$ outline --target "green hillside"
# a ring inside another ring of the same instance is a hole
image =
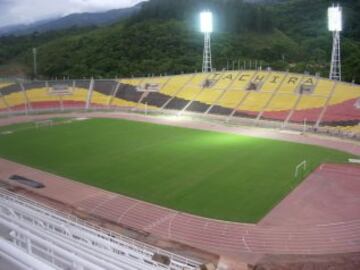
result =
[[[237,0],[151,0],[144,4],[140,12],[126,21],[111,26],[95,29],[73,29],[66,31],[15,38],[11,37],[0,39],[0,65],[7,65],[11,63],[17,63],[31,70],[31,48],[36,45],[39,50],[39,72],[44,78],[57,76],[84,77],[106,77],[172,73],[191,72],[201,69],[202,47],[202,36],[198,30],[198,12],[206,7],[215,13],[215,32],[212,38],[214,65],[218,70],[240,64],[243,68],[245,60],[248,69],[251,59],[252,66],[271,67],[278,70],[288,70],[301,73],[307,71],[311,73],[320,72],[323,77],[328,75],[331,46],[331,35],[327,30],[327,22],[326,11],[331,2],[327,0],[300,0],[278,1],[274,4],[254,4]],[[350,0],[343,3],[345,30],[342,34],[343,73],[346,80],[360,82],[360,24],[358,18],[360,11],[360,1]]]

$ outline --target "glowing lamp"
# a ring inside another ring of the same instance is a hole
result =
[[[342,31],[342,8],[339,6],[333,6],[328,8],[328,27],[329,31],[334,32],[338,32]]]
[[[213,17],[212,13],[208,11],[205,11],[200,13],[200,26],[201,32],[206,33],[212,33],[213,31]]]

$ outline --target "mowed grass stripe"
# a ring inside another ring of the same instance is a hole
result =
[[[12,134],[0,136],[0,156],[9,159],[88,184],[175,209],[203,216],[225,220],[247,222],[257,222],[298,184],[300,180],[294,180],[294,167],[305,159],[312,170],[323,162],[346,162],[351,155],[339,151],[308,145],[213,132],[113,119],[93,119],[50,127],[20,130]]]

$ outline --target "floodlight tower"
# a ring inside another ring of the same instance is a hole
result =
[[[331,31],[333,35],[332,55],[331,58],[331,65],[329,78],[332,80],[336,80],[341,81],[341,61],[340,38],[340,33],[342,30],[342,9],[338,4],[337,6],[333,5],[333,6],[328,8],[328,25],[329,31]]]
[[[212,67],[211,46],[211,34],[213,31],[213,17],[211,12],[209,11],[204,11],[200,13],[200,24],[201,32],[204,33],[204,42],[203,59],[202,72],[210,72],[212,71]]]

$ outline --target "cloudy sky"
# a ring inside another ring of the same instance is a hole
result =
[[[40,20],[54,17],[67,15],[73,13],[103,11],[118,8],[128,7],[137,4],[143,0],[0,0],[0,27],[15,24],[25,24],[34,22]]]

